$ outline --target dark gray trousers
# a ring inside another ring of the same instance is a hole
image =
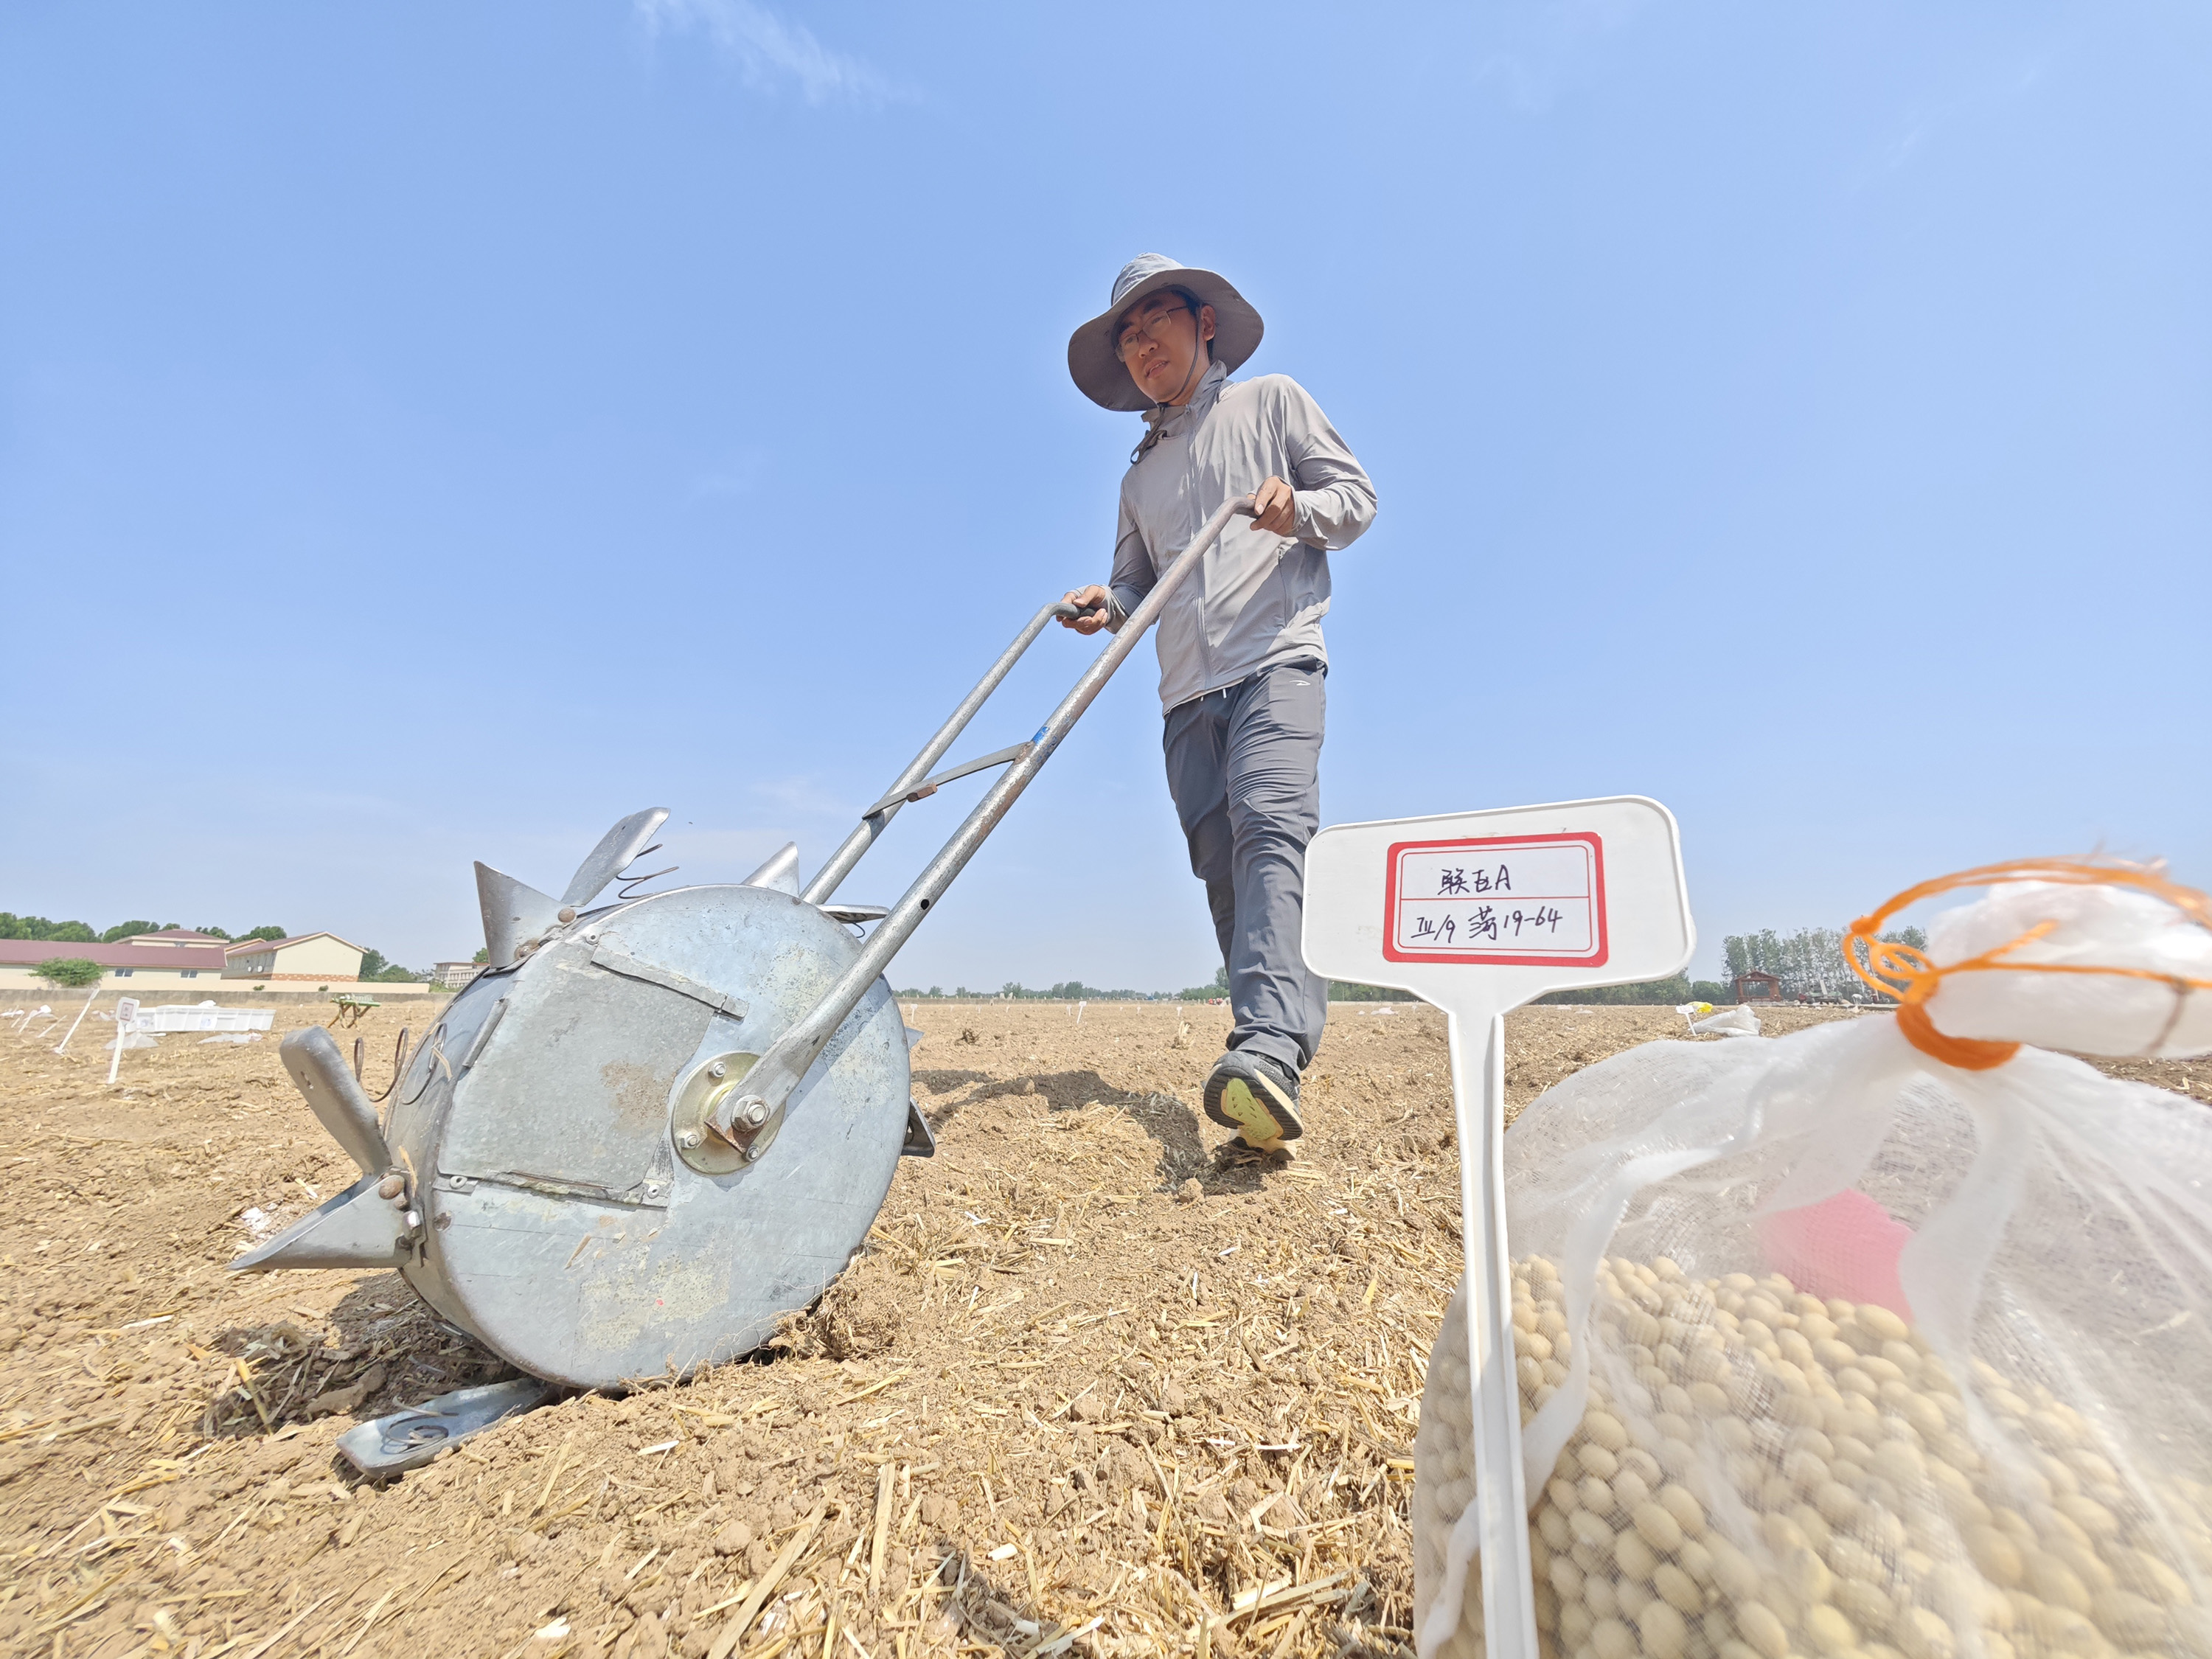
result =
[[[1228,973],[1234,1024],[1228,1047],[1251,1050],[1302,1071],[1319,1048],[1327,1017],[1327,982],[1306,969],[1301,953],[1304,849],[1319,825],[1317,765],[1325,724],[1324,671],[1304,664],[1273,668],[1174,708],[1165,717],[1164,747],[1169,785],[1190,851],[1193,872],[1203,880]]]

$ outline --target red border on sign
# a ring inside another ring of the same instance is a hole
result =
[[[1397,842],[1387,848],[1383,956],[1389,962],[1442,963],[1464,966],[1501,965],[1563,965],[1583,968],[1602,966],[1609,956],[1609,939],[1607,927],[1601,837],[1594,832]],[[1589,848],[1592,861],[1595,949],[1593,954],[1534,956],[1402,951],[1395,946],[1398,873],[1401,854],[1410,851],[1539,845],[1581,842]]]

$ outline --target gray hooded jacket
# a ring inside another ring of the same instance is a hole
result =
[[[1371,482],[1310,396],[1291,379],[1277,374],[1236,383],[1218,362],[1210,367],[1188,405],[1154,412],[1162,435],[1124,475],[1110,586],[1115,603],[1109,625],[1115,632],[1221,502],[1255,491],[1271,475],[1294,487],[1295,537],[1264,533],[1245,519],[1234,517],[1198,571],[1176,591],[1159,621],[1157,635],[1163,711],[1286,661],[1327,660],[1320,620],[1330,605],[1328,550],[1346,547],[1368,528],[1377,506]]]

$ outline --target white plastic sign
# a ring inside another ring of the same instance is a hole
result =
[[[1602,846],[1595,835],[1532,837],[1455,838],[1397,842],[1389,849],[1386,865],[1388,927],[1384,956],[1392,962],[1487,962],[1496,963],[1603,965],[1608,957],[1603,933]]]
[[[108,1085],[113,1085],[117,1079],[121,1051],[135,1028],[139,1006],[137,1000],[131,998],[123,998],[118,1000],[115,1018],[116,1035],[107,1079]]]
[[[1503,1182],[1504,1012],[1549,991],[1666,978],[1685,969],[1695,945],[1674,817],[1656,800],[1629,796],[1328,828],[1313,840],[1307,854],[1303,951],[1310,969],[1324,976],[1407,990],[1446,1012],[1460,1147],[1477,1492],[1459,1523],[1476,1535],[1454,1538],[1446,1581],[1416,1642],[1425,1659],[1457,1627],[1464,1561],[1479,1542],[1486,1649],[1492,1659],[1538,1659],[1526,1494],[1548,1472],[1523,1469]],[[1480,1077],[1471,1068],[1468,1036],[1482,1032]]]

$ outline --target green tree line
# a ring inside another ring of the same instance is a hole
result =
[[[1729,980],[1693,980],[1684,975],[1636,983],[1553,993],[1537,1000],[1552,1005],[1675,1006],[1700,1001],[1720,1005],[1734,1002],[1734,977],[1754,970],[1772,973],[1782,981],[1782,995],[1860,997],[1869,994],[1843,963],[1843,936],[1833,929],[1806,928],[1784,936],[1771,930],[1725,937],[1723,949]],[[1008,981],[996,992],[959,987],[949,994],[940,986],[900,990],[898,997],[920,1000],[931,998],[1075,1000],[1158,1000],[1201,1001],[1228,995],[1228,974],[1224,967],[1209,985],[1188,987],[1175,993],[1098,988],[1074,980],[1036,989]],[[1337,1001],[1415,1001],[1404,991],[1333,980],[1328,996]],[[1881,936],[1884,941],[1925,950],[1923,931],[1910,927]]]
[[[0,910],[0,939],[89,944],[112,944],[138,934],[182,929],[182,924],[176,922],[158,923],[141,919],[129,921],[98,932],[82,921],[54,921],[41,916],[16,915]],[[269,924],[235,935],[211,924],[191,929],[228,943],[244,939],[276,939],[289,937],[286,929]]]
[[[1075,979],[1043,988],[1027,988],[1017,981],[1006,981],[998,990],[975,989],[959,985],[949,993],[940,985],[899,989],[893,994],[898,999],[921,1000],[935,999],[967,1000],[1142,1001],[1164,1000],[1170,994],[1091,986]]]
[[[940,986],[898,989],[894,994],[901,1000],[967,999],[1003,1000],[1201,1002],[1229,995],[1226,967],[1218,970],[1212,983],[1172,991],[1144,991],[1127,988],[1106,988],[1073,980],[1042,988],[1028,988],[1017,981],[1006,981],[997,991],[973,990],[962,985],[949,992]],[[1331,1000],[1415,1000],[1406,992],[1332,980],[1329,991]]]
[[[1754,970],[1776,975],[1785,996],[1811,995],[1856,998],[1869,994],[1863,981],[1852,973],[1844,957],[1844,935],[1831,928],[1804,928],[1785,936],[1771,930],[1724,938],[1723,955],[1730,978]],[[1880,936],[1881,942],[1925,951],[1927,936],[1919,927],[1908,927]],[[1853,947],[1861,967],[1869,965],[1864,947]]]

